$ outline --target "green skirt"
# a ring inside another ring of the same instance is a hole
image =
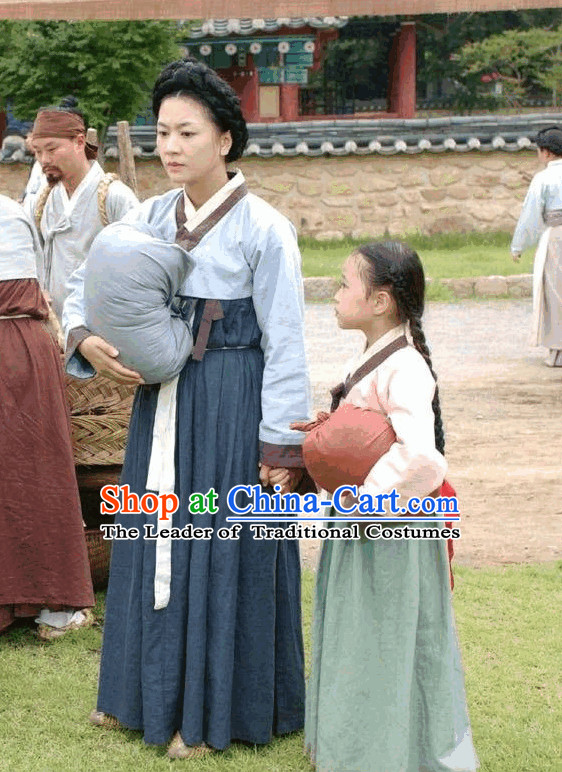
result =
[[[305,734],[306,749],[318,772],[472,772],[478,767],[467,714],[463,675],[452,610],[445,540],[370,540],[363,536],[360,541],[325,540],[317,578],[313,639],[312,672],[308,683]]]

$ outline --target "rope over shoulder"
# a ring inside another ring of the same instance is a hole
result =
[[[107,196],[110,185],[115,181],[119,181],[119,176],[114,173],[105,173],[98,185],[97,194],[98,210],[102,226],[105,227],[109,224],[109,220],[107,210]],[[56,184],[47,184],[40,192],[38,196],[34,214],[36,226],[39,233],[41,232],[41,221],[46,204],[50,194]]]
[[[40,228],[43,212],[48,198],[54,186],[54,184],[47,183],[41,190],[38,196],[34,214],[35,218],[35,222],[38,232],[41,233],[41,228]]]
[[[114,173],[106,173],[100,182],[98,186],[97,196],[98,200],[98,210],[103,227],[105,227],[109,224],[109,220],[107,212],[107,196],[110,185],[115,181],[119,180],[119,176]]]

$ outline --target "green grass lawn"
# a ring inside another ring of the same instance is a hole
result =
[[[426,276],[435,279],[469,277],[485,275],[511,275],[531,272],[534,253],[532,249],[525,253],[519,263],[514,263],[509,252],[510,234],[498,232],[485,233],[475,232],[466,234],[449,233],[426,236],[419,234],[405,235],[402,239],[418,252],[423,263]],[[320,276],[329,276],[339,278],[343,261],[362,241],[347,240],[336,242],[317,242],[310,239],[302,239],[300,243],[303,260],[303,273],[305,277]]]
[[[455,606],[466,674],[468,698],[474,737],[483,772],[558,772],[560,768],[560,672],[561,658],[559,619],[562,563],[480,570],[458,568],[456,572]],[[145,746],[138,732],[100,730],[88,725],[87,716],[94,705],[101,633],[99,628],[78,632],[58,642],[39,644],[30,629],[21,627],[0,636],[0,769],[9,772],[89,772],[100,769],[115,772],[181,769],[210,772],[312,772],[302,753],[302,734],[277,740],[264,748],[237,746],[199,761],[171,762],[165,757],[165,749]],[[304,575],[303,602],[308,654],[314,576],[309,572]],[[98,595],[97,619],[102,617],[104,596]]]

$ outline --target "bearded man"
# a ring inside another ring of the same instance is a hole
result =
[[[40,281],[49,296],[55,313],[60,321],[64,301],[73,287],[72,273],[84,262],[94,238],[107,224],[121,219],[138,201],[132,190],[112,176],[105,174],[96,160],[98,148],[86,142],[86,130],[83,117],[75,108],[76,100],[68,98],[58,107],[42,109],[38,112],[33,128],[32,143],[35,154],[47,179],[47,185],[35,195],[26,197],[23,208],[36,224],[43,245],[43,258],[39,268]]]

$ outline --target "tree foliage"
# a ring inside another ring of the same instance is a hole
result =
[[[465,45],[460,53],[459,62],[465,76],[485,76],[491,74],[497,75],[501,80],[505,99],[510,103],[514,103],[528,91],[537,86],[558,91],[562,88],[562,25],[555,29],[532,28],[527,30],[509,30],[497,35],[493,35],[479,42]]]
[[[31,120],[40,107],[57,104],[63,96],[70,94],[76,96],[87,121],[102,137],[107,127],[119,120],[133,120],[146,105],[152,85],[161,67],[179,56],[176,23],[167,21],[69,22],[16,22],[0,21],[0,101],[9,102],[15,117]]]
[[[455,79],[461,77],[463,68],[459,63],[458,54],[465,45],[478,42],[510,30],[527,30],[533,28],[553,29],[562,22],[562,12],[557,9],[479,13],[443,14],[424,15],[417,20],[419,60],[418,67],[422,80],[426,81],[446,78]]]
[[[369,39],[349,40],[342,40],[338,44],[329,48],[321,71],[315,74],[311,80],[311,86],[317,85],[322,82],[332,84],[336,103],[355,99],[368,98],[380,74],[380,69],[376,65],[381,55],[381,43],[377,36]]]
[[[460,60],[460,53],[466,44],[476,43],[509,30],[529,30],[536,28],[552,31],[562,24],[562,11],[558,9],[480,13],[430,14],[415,17],[417,32],[417,82],[421,93],[426,84],[447,81],[455,88],[450,97],[450,107],[459,110],[468,110],[487,100],[487,95],[481,93],[479,77],[473,73],[468,73]],[[340,31],[338,39],[329,43],[326,50],[324,87],[344,92],[348,99],[353,87],[358,98],[380,97],[385,95],[388,79],[388,56],[393,32],[398,30],[401,17],[355,17]],[[310,84],[317,86],[323,81],[319,72]],[[352,51],[355,58],[346,63]],[[537,78],[534,83],[543,83]]]

